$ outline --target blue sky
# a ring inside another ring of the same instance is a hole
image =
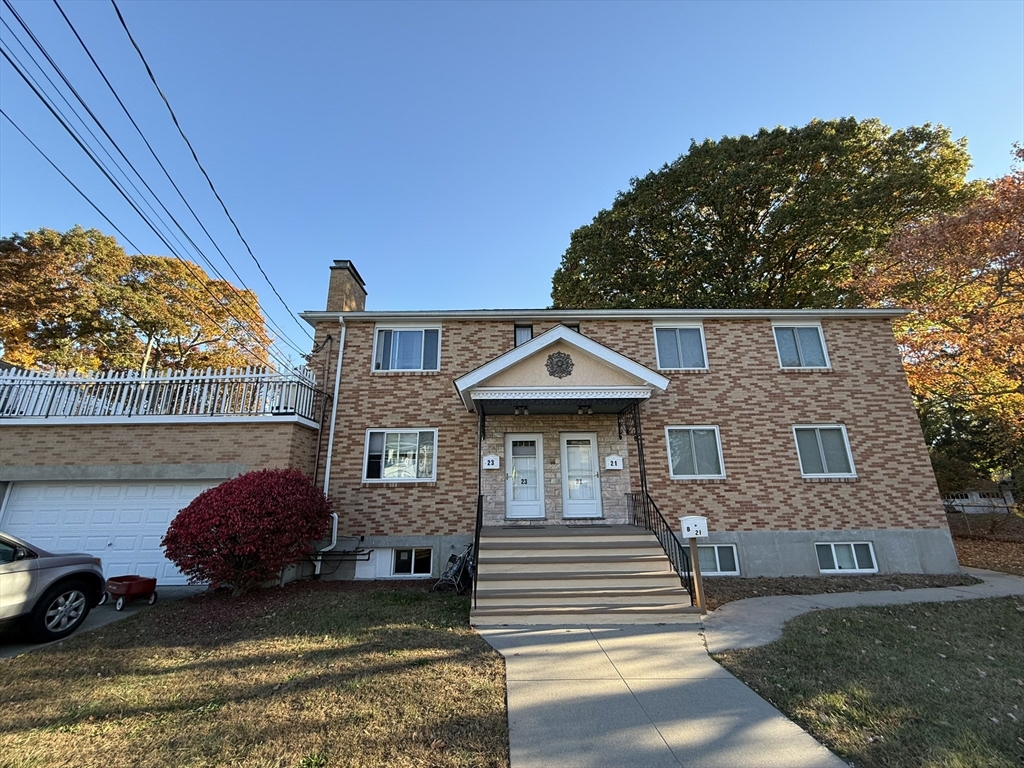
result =
[[[685,153],[691,140],[752,133],[763,126],[804,125],[813,118],[876,117],[894,127],[940,122],[968,139],[975,179],[1001,176],[1010,170],[1012,143],[1024,139],[1024,1],[987,2],[454,3],[194,2],[120,2],[121,10],[200,157],[250,245],[292,310],[322,309],[332,259],[351,258],[367,282],[369,310],[543,307],[550,303],[550,280],[575,228],[587,223],[636,177]],[[107,1],[61,3],[202,220],[247,283],[294,340],[306,339],[272,294],[200,176]],[[0,234],[81,225],[111,229],[4,121],[0,121]],[[158,171],[51,2],[11,2],[143,174],[207,254],[216,255]],[[144,252],[166,254],[168,250],[137,217],[3,60],[0,64],[0,105]],[[5,47],[26,58],[8,30],[0,27]],[[20,31],[5,7],[0,17]]]

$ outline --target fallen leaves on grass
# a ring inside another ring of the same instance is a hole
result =
[[[1024,576],[1024,542],[999,541],[983,539],[954,537],[954,543],[959,561],[962,566],[974,567]]]

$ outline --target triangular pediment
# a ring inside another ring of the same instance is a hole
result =
[[[547,332],[498,357],[457,379],[454,383],[468,409],[475,410],[473,399],[489,398],[497,399],[504,393],[514,393],[518,399],[529,399],[532,392],[539,398],[566,396],[574,398],[587,397],[646,398],[655,390],[664,390],[669,382],[667,378],[605,346],[564,326],[557,326]]]

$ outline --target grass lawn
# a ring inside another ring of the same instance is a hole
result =
[[[469,600],[452,594],[431,594],[426,584],[302,583],[234,599],[218,593],[165,604],[54,646],[0,662],[0,767],[62,766],[115,768],[119,766],[296,766],[508,766],[508,743],[503,660],[468,625]]]
[[[1017,597],[947,603],[833,610],[805,615],[786,624],[782,639],[766,646],[714,655],[717,660],[835,752],[860,768],[954,768],[1020,766],[1024,758],[1024,600]]]

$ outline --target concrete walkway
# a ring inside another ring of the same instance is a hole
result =
[[[706,653],[763,644],[780,637],[783,623],[802,613],[827,608],[958,600],[1024,594],[1024,578],[965,568],[985,582],[971,587],[758,598],[730,603],[704,618],[672,625],[563,627],[540,625],[478,627],[478,632],[505,657],[510,737],[511,768],[620,768],[624,766],[706,768],[842,768],[842,761],[714,661]]]
[[[943,602],[1017,595],[1024,595],[1024,577],[971,568],[962,568],[963,571],[983,580],[980,584],[969,586],[890,591],[854,592],[799,596],[795,595],[754,598],[728,603],[704,617],[707,650],[712,653],[733,649],[754,647],[772,642],[781,636],[783,625],[792,618],[811,611],[838,608],[933,602]]]

